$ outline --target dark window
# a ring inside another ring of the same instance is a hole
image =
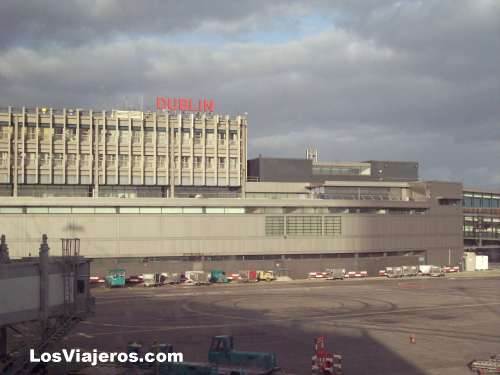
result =
[[[83,280],[77,280],[77,291],[80,295],[81,294],[85,293],[85,281]]]

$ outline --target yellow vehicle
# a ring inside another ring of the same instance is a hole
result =
[[[266,271],[258,270],[257,273],[257,280],[262,281],[266,281],[268,282],[276,280],[276,277],[274,271]]]

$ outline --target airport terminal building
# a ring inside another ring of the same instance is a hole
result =
[[[332,266],[375,273],[385,266],[418,264],[459,265],[462,259],[464,219],[462,208],[463,191],[461,183],[419,180],[417,162],[370,161],[359,163],[338,163],[318,162],[317,151],[309,149],[305,159],[259,158],[247,161],[247,120],[245,116],[221,116],[210,113],[58,110],[15,108],[0,109],[0,226],[8,238],[11,257],[35,255],[41,233],[47,233],[50,238],[80,238],[82,255],[93,258],[93,273],[100,273],[108,267],[119,265],[131,272],[168,271],[220,267],[229,271],[252,268],[285,269],[296,277]],[[51,249],[53,255],[60,249]]]

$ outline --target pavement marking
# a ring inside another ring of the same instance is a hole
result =
[[[380,311],[360,313],[354,313],[327,315],[322,315],[282,318],[246,318],[239,316],[234,316],[217,313],[211,313],[203,312],[203,315],[212,315],[221,318],[228,318],[238,320],[244,320],[245,322],[225,324],[197,325],[166,327],[164,325],[158,326],[132,325],[108,323],[103,323],[88,321],[82,321],[81,323],[89,325],[108,327],[125,328],[141,328],[137,330],[126,331],[136,333],[141,332],[177,330],[183,329],[218,328],[252,325],[258,322],[272,324],[282,322],[288,322],[293,321],[298,322],[302,321],[323,320],[327,318],[340,320],[359,317],[396,314],[412,312],[429,311],[456,309],[473,308],[491,306],[499,306],[500,302],[495,303],[467,304],[460,305],[440,306],[436,306],[417,308],[409,308],[387,311]],[[95,336],[120,334],[120,332],[106,332],[104,333],[95,333]]]
[[[78,332],[77,334],[76,332],[76,335],[81,336],[85,338],[92,339],[90,338],[94,338],[94,336],[92,335],[86,334],[82,332]]]

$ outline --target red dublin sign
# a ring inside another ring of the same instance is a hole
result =
[[[194,101],[190,98],[169,98],[158,96],[156,99],[156,109],[160,111],[166,110],[173,111],[180,111],[203,112],[214,112],[215,104],[213,100],[209,99],[199,99],[198,101]]]

